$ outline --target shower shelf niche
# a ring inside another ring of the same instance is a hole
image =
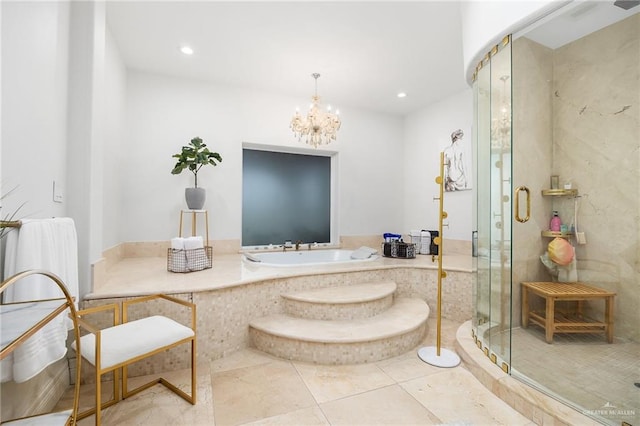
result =
[[[542,196],[565,197],[578,197],[578,189],[545,189],[541,191]],[[554,231],[548,230],[544,230],[540,232],[542,237],[553,238],[559,237],[564,238],[568,238],[573,237],[575,233],[570,231],[566,232]]]

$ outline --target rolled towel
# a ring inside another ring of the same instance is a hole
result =
[[[353,251],[351,255],[351,259],[367,259],[371,257],[373,255],[377,253],[377,251],[371,248],[367,247],[361,247],[358,249]]]
[[[203,237],[201,236],[195,236],[193,237],[189,237],[184,239],[184,249],[186,250],[190,250],[204,248]]]
[[[365,246],[362,246],[357,250],[369,253],[370,255],[374,255],[377,254],[377,250],[373,248]]]
[[[244,256],[249,260],[253,262],[261,262],[261,258],[260,260],[257,256],[255,256],[250,253],[244,253]]]
[[[175,250],[183,250],[184,248],[184,238],[178,237],[174,238],[172,238],[171,243],[171,248]]]

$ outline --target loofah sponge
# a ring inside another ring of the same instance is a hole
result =
[[[570,264],[573,259],[574,255],[574,251],[572,246],[566,239],[557,237],[549,243],[548,247],[548,251],[549,259],[555,263],[564,266]]]

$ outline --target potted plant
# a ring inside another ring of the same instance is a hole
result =
[[[182,147],[181,152],[173,155],[172,158],[177,158],[177,162],[171,172],[173,174],[180,174],[183,170],[187,169],[193,173],[195,178],[194,187],[185,189],[185,198],[189,209],[194,210],[199,210],[203,208],[206,197],[206,189],[198,187],[198,173],[203,166],[208,165],[216,166],[222,159],[219,153],[210,151],[200,137],[194,137],[188,145]]]

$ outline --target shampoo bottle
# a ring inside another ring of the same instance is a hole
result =
[[[550,221],[550,227],[549,225],[550,230],[556,232],[560,232],[561,228],[561,220],[559,216],[557,211],[553,211],[553,216]]]

